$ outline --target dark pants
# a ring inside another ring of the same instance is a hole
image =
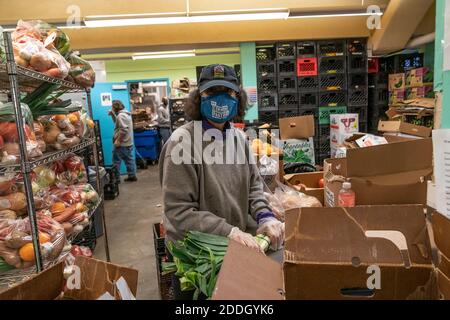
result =
[[[169,140],[171,133],[171,129],[168,127],[160,127],[159,129],[159,133],[161,138],[162,146]]]
[[[135,161],[133,157],[133,151],[134,147],[132,146],[128,146],[130,147],[114,147],[113,154],[113,163],[119,173],[120,173],[120,167],[122,160],[125,163],[127,171],[129,177],[135,177],[136,175],[136,165]]]

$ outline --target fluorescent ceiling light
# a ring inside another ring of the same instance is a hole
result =
[[[167,14],[153,14],[123,15],[101,16],[87,16],[84,21],[85,25],[90,28],[99,27],[113,27],[128,26],[151,25],[190,23],[218,22],[233,21],[271,20],[286,19],[289,17],[289,10],[285,9],[281,11],[277,11],[272,9],[267,9],[265,10],[241,10],[233,12],[229,11],[194,12],[188,13],[190,15],[177,13]]]
[[[144,52],[134,53],[133,56],[140,56],[157,55],[176,54],[195,54],[195,50],[179,50],[177,51],[169,51],[151,52]]]
[[[161,54],[141,55],[136,55],[132,56],[132,59],[135,60],[154,59],[169,58],[191,57],[195,57],[195,53],[176,53],[168,54],[170,53],[166,54]]]
[[[383,12],[370,13],[366,12],[331,12],[329,13],[309,13],[299,14],[291,13],[291,15],[289,15],[288,19],[299,19],[318,18],[341,17],[365,16],[382,16]]]

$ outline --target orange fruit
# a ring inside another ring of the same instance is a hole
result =
[[[41,244],[49,242],[51,239],[50,235],[46,234],[48,233],[40,232],[39,235],[39,243]]]
[[[32,243],[28,243],[26,244],[20,248],[19,253],[20,258],[24,261],[29,262],[34,261],[35,257],[34,251],[34,247]]]
[[[71,114],[70,115],[69,113],[68,118],[71,123],[72,124],[74,125],[78,123],[79,122],[79,118],[73,113]]]
[[[89,128],[92,129],[94,128],[94,121],[90,119],[88,119],[87,122]]]
[[[50,211],[53,214],[51,215],[58,214],[62,213],[65,209],[66,207],[64,203],[62,202],[56,202],[51,206]]]
[[[55,121],[65,120],[66,118],[66,116],[64,115],[56,115],[51,118]]]

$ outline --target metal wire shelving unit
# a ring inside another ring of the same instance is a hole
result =
[[[30,176],[32,170],[39,166],[51,163],[72,154],[86,149],[92,147],[93,151],[96,174],[96,185],[100,199],[99,203],[89,211],[89,219],[101,205],[104,199],[103,191],[101,187],[97,141],[95,131],[93,134],[93,138],[86,140],[75,146],[64,150],[44,154],[42,157],[35,159],[29,159],[26,149],[26,137],[24,129],[24,120],[20,104],[20,94],[30,92],[44,83],[50,83],[58,85],[57,90],[61,90],[66,93],[73,92],[81,92],[86,91],[88,111],[91,117],[93,116],[90,93],[90,90],[81,87],[74,83],[60,79],[54,78],[16,65],[13,52],[13,48],[11,36],[10,32],[3,32],[3,36],[6,54],[6,64],[0,64],[0,92],[4,92],[10,95],[14,108],[20,147],[20,163],[13,165],[6,165],[0,166],[0,174],[11,172],[21,172],[23,176],[24,188],[27,200],[27,210],[30,221],[31,229],[32,241],[35,253],[35,266],[25,269],[16,269],[0,274],[0,288],[6,284],[10,285],[27,279],[32,275],[40,272],[60,261],[64,260],[68,253],[63,251],[58,259],[54,261],[43,261],[38,238],[38,232],[35,206]],[[104,210],[102,210],[105,248],[107,261],[110,261],[105,215]],[[70,243],[74,239],[76,235],[71,235],[67,238]]]

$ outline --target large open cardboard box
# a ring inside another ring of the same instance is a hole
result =
[[[284,180],[287,186],[293,187],[293,185],[302,184],[306,186],[306,188],[302,188],[300,192],[315,197],[324,205],[324,188],[320,188],[318,185],[319,180],[325,176],[323,171],[318,172],[306,173],[292,174],[288,174],[284,175]]]
[[[65,281],[63,273],[66,262],[61,262],[26,281],[0,293],[0,300],[53,300],[57,299],[80,300],[97,300],[103,293],[108,292],[116,299],[121,299],[119,292],[115,287],[115,282],[122,277],[124,278],[133,295],[136,296],[138,279],[138,270],[120,266],[95,259],[78,256],[75,260],[75,266],[80,267],[80,289],[66,290],[64,289]],[[64,291],[64,296],[60,295]]]
[[[396,205],[392,206],[365,206],[353,208],[307,208],[291,210],[286,214],[286,241],[283,265],[235,242],[230,242],[218,279],[213,296],[216,300],[242,299],[255,300],[282,299],[336,299],[340,300],[357,299],[394,299],[398,300],[411,299],[450,299],[448,260],[444,260],[437,268],[433,266],[430,241],[423,209],[421,205]],[[443,253],[449,254],[450,220],[438,218],[433,221],[436,232],[436,242]],[[379,268],[379,287],[368,288],[375,268]]]
[[[392,134],[403,134],[420,137],[426,138],[431,137],[432,129],[427,127],[412,124],[404,122],[398,121],[379,121],[378,126],[378,131],[387,133]]]
[[[406,204],[426,204],[427,182],[430,178],[433,170],[432,155],[432,139],[427,139],[412,140],[365,148],[351,149],[347,150],[346,158],[332,159],[327,159],[324,164],[325,190],[325,205],[329,207],[337,206],[338,195],[344,181],[349,178],[356,195],[356,205],[365,205]]]

